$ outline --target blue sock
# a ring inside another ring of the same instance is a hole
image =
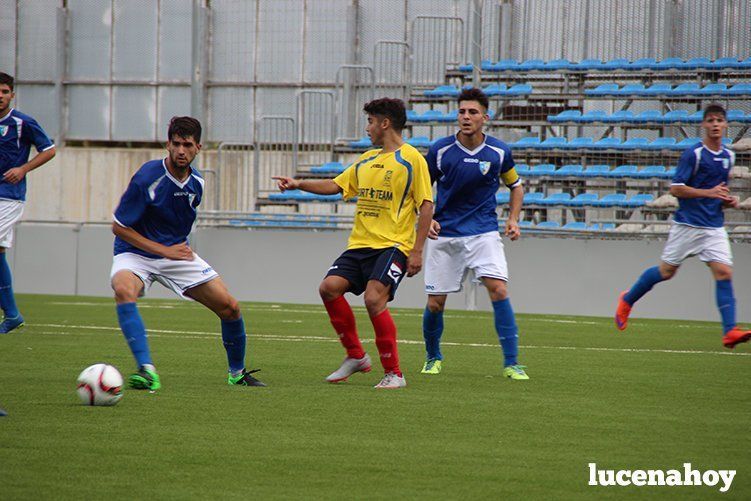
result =
[[[244,321],[242,317],[236,320],[221,320],[222,338],[227,354],[228,363],[230,372],[235,373],[241,372],[245,367],[245,359],[246,337]]]
[[[151,358],[144,324],[137,308],[136,303],[124,303],[116,305],[117,310],[119,325],[134,357],[139,367],[146,365],[153,365]]]
[[[19,312],[16,305],[12,285],[12,276],[6,257],[6,253],[2,252],[0,255],[0,306],[7,318],[14,318],[18,316]]]
[[[660,282],[665,280],[660,273],[658,265],[644,271],[637,281],[624,296],[624,300],[631,306],[654,287],[653,286]]]
[[[427,355],[427,359],[435,359],[442,360],[442,355],[440,351],[440,341],[443,331],[444,326],[443,321],[443,312],[431,312],[426,306],[423,316],[423,335],[425,342]]]
[[[716,280],[716,302],[721,316],[723,327],[723,332],[726,333],[736,326],[735,301],[731,280]]]
[[[518,354],[518,330],[510,300],[508,298],[501,300],[492,302],[494,313],[496,331],[504,354],[504,367],[518,364],[517,358]]]

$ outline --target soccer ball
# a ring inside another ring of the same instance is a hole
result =
[[[111,406],[116,404],[122,397],[123,378],[119,371],[113,366],[102,363],[85,368],[78,377],[77,384],[77,393],[81,400],[85,405],[98,406]]]

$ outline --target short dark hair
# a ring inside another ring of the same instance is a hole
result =
[[[390,119],[393,129],[400,133],[403,130],[406,123],[406,109],[403,101],[399,99],[389,98],[379,98],[371,101],[365,104],[363,110],[366,114],[383,117]]]
[[[195,118],[187,116],[175,117],[171,118],[168,129],[168,141],[171,141],[174,135],[184,138],[192,137],[197,142],[195,143],[200,144],[202,130],[200,122]]]
[[[702,120],[706,120],[709,114],[718,114],[725,118],[726,118],[726,111],[723,106],[718,104],[714,103],[709,105],[704,109],[703,116]]]
[[[14,89],[14,80],[13,76],[3,72],[0,72],[0,85],[8,85],[12,92]]]
[[[480,89],[475,87],[467,88],[462,90],[457,99],[457,103],[461,103],[463,101],[475,101],[479,103],[486,111],[489,109],[489,102],[488,98],[484,92]]]

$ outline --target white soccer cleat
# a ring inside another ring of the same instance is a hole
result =
[[[357,359],[346,357],[338,369],[325,378],[329,383],[335,383],[344,381],[353,374],[357,372],[369,372],[371,369],[371,360],[368,354],[365,354],[363,358]]]
[[[381,389],[396,389],[406,387],[407,384],[405,378],[396,374],[391,372],[385,374],[383,378],[374,388]]]

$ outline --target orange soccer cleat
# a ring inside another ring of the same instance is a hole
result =
[[[751,331],[739,329],[738,327],[734,327],[723,336],[723,343],[726,348],[732,349],[738,344],[746,342],[751,338]]]
[[[618,304],[616,309],[615,318],[615,322],[618,329],[622,331],[626,329],[628,321],[632,306],[627,303],[624,299],[624,297],[627,291],[623,291],[619,297]]]

